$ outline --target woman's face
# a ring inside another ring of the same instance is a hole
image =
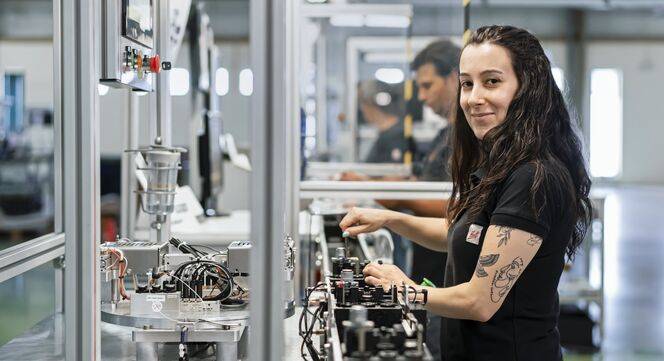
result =
[[[489,130],[499,125],[505,121],[508,108],[519,87],[518,80],[512,66],[509,52],[501,46],[489,43],[484,43],[477,45],[470,45],[465,48],[461,56],[459,69],[460,95],[460,104],[466,119],[476,137],[481,140]]]

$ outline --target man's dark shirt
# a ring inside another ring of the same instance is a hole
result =
[[[365,162],[372,163],[399,163],[403,162],[403,156],[407,149],[407,142],[404,133],[404,127],[402,122],[397,122],[395,125],[379,133],[378,137],[372,146],[367,157],[366,157]]]
[[[448,161],[451,154],[450,139],[450,127],[448,126],[439,130],[439,131],[432,141],[430,150],[419,164],[414,166],[413,172],[420,181],[436,181],[440,182],[445,181],[451,181],[451,176],[448,169]]]
[[[438,133],[431,143],[430,149],[423,159],[413,170],[419,181],[451,181],[448,169],[448,160],[451,153],[449,143],[449,127],[443,127]],[[442,286],[444,281],[444,269],[447,257],[447,253],[434,251],[413,242],[413,263],[411,277],[414,281],[420,283],[424,277],[430,280],[438,287]]]

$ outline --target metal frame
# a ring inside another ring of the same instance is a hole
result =
[[[299,118],[295,77],[296,61],[294,43],[296,32],[298,2],[277,0],[250,0],[250,19],[254,19],[250,25],[250,47],[252,67],[254,74],[254,92],[252,98],[252,137],[254,166],[251,182],[251,235],[255,245],[252,249],[252,262],[250,266],[252,298],[250,343],[252,348],[249,356],[251,360],[259,361],[281,358],[284,350],[283,323],[283,303],[274,301],[282,299],[284,257],[282,240],[287,233],[296,238],[298,234],[297,223],[297,181],[299,177],[299,141],[296,122]]]
[[[33,269],[64,254],[63,213],[63,180],[62,133],[62,115],[60,87],[62,83],[62,75],[59,70],[61,65],[60,32],[62,22],[60,17],[61,7],[61,0],[53,0],[53,54],[54,126],[54,154],[53,158],[54,164],[54,232],[22,243],[0,252],[0,283]],[[62,290],[56,287],[56,305],[61,304]],[[61,272],[56,272],[56,286],[62,277]]]
[[[61,93],[60,103],[63,129],[63,169],[68,178],[64,185],[63,212],[64,218],[66,267],[65,272],[65,328],[67,333],[65,343],[65,359],[70,360],[100,360],[100,302],[98,262],[98,242],[100,236],[99,177],[99,146],[100,142],[99,127],[99,99],[97,90],[100,62],[100,51],[98,41],[99,29],[95,25],[100,23],[100,0],[60,0],[60,29],[56,33],[60,55],[58,71],[62,79],[57,90]]]
[[[452,182],[384,182],[380,181],[374,182],[363,181],[359,182],[321,181],[305,181],[300,183],[300,195],[301,199],[314,199],[321,198],[346,199],[448,199],[451,193],[452,187]]]
[[[333,4],[307,4],[301,5],[299,14],[302,16],[314,18],[327,18],[336,15],[358,14],[362,15],[369,14],[394,15],[412,17],[413,13],[413,6],[410,4],[357,4],[335,3]]]
[[[338,4],[305,4],[301,5],[299,15],[303,18],[329,18],[336,15],[340,15],[357,14],[362,15],[369,14],[392,15],[404,16],[412,18],[413,14],[413,4],[352,4],[340,3]],[[353,77],[357,81],[357,68],[348,67],[348,63],[357,63],[360,54],[355,54],[352,60],[348,41],[346,53],[347,64],[346,71],[347,76],[346,91],[347,97],[345,107],[347,116],[349,120],[350,133],[353,139],[350,146],[350,161],[356,161],[358,157],[357,136],[357,123],[356,114],[349,110],[357,108],[356,90],[354,87],[357,82],[350,83]],[[323,63],[323,69],[317,71],[317,78],[316,82],[317,90],[317,107],[325,102],[321,103],[320,99],[325,99],[326,95],[326,82],[325,65]],[[316,43],[316,47],[319,53],[325,48],[325,38],[322,34]],[[321,129],[320,124],[317,128],[317,132]],[[318,112],[318,118],[321,119],[320,112]],[[320,60],[319,55],[316,59]],[[323,144],[327,145],[326,140]]]
[[[315,43],[316,51],[316,121],[316,149],[320,152],[327,152],[328,148],[328,135],[327,112],[327,53],[326,49],[327,45],[327,37],[321,33]]]
[[[341,170],[349,172],[358,172],[371,177],[375,176],[379,177],[384,176],[394,176],[407,177],[412,174],[412,167],[401,163],[357,163],[335,162],[308,162],[306,172],[307,178],[320,179],[331,179],[334,175],[338,174]]]
[[[0,283],[28,271],[64,254],[64,247],[65,239],[64,234],[49,234],[23,243],[4,251],[0,252]]]
[[[123,152],[121,162],[121,197],[120,232],[121,236],[133,239],[135,230],[137,211],[137,196],[135,192],[136,177],[134,172],[135,166],[135,153]],[[124,149],[137,149],[139,144],[139,102],[138,95],[133,92],[128,92],[127,96],[128,102],[127,116],[125,120],[124,145]]]

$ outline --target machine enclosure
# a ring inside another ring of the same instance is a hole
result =
[[[106,247],[118,249],[122,250],[125,256],[129,261],[128,267],[135,273],[139,275],[159,267],[161,258],[167,254],[169,249],[167,243],[159,244],[148,242],[137,242],[119,242],[107,244]]]
[[[247,241],[233,241],[228,247],[228,268],[231,272],[236,273],[242,275],[249,274],[250,256],[251,246],[252,248],[251,242]]]
[[[151,315],[163,313],[172,317],[178,317],[180,310],[180,292],[166,293],[136,293],[132,295],[130,311],[131,315]]]

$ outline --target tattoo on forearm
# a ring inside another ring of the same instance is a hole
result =
[[[530,235],[532,236],[527,240],[527,244],[531,246],[539,246],[542,242],[542,238],[534,235]]]
[[[499,239],[498,246],[499,247],[503,245],[507,245],[508,242],[510,238],[512,230],[513,229],[509,227],[499,226],[498,229],[498,235]]]
[[[479,278],[488,276],[488,274],[485,270],[484,267],[488,267],[494,265],[497,261],[499,259],[499,255],[497,254],[488,254],[490,255],[485,255],[480,257],[478,261],[475,274]]]
[[[498,304],[507,294],[515,282],[521,272],[524,265],[523,259],[520,257],[516,257],[511,263],[497,270],[494,275],[491,287],[491,301]]]

